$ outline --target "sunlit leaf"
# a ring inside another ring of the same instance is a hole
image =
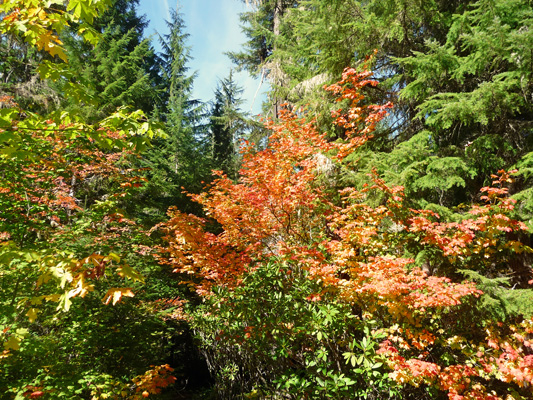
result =
[[[145,279],[144,276],[139,273],[134,269],[128,265],[124,264],[117,268],[117,270],[118,274],[122,277],[126,278],[131,279],[134,281],[137,281],[144,282]]]
[[[39,310],[35,308],[30,308],[28,312],[25,314],[28,318],[31,323],[35,322],[36,318],[37,320],[37,315]]]
[[[108,304],[112,301],[112,305],[116,305],[116,303],[120,301],[123,296],[130,297],[134,297],[134,293],[132,292],[131,288],[110,288],[107,292],[103,299],[103,303]]]

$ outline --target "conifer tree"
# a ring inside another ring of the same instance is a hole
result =
[[[143,39],[143,33],[147,23],[144,17],[137,15],[138,0],[116,0],[107,12],[95,21],[95,28],[102,33],[102,38],[94,49],[74,35],[66,35],[64,39],[70,54],[69,59],[70,68],[75,74],[89,89],[87,94],[88,102],[78,111],[92,119],[96,119],[109,115],[119,107],[125,106],[130,108],[143,110],[147,114],[152,114],[162,106],[161,91],[161,81],[159,77],[158,68],[159,63],[149,39]],[[79,106],[71,104],[71,109]]]
[[[443,160],[432,162],[432,167],[412,164],[411,171],[418,169],[419,188],[427,193],[447,187],[444,193],[424,200],[451,206],[474,200],[480,188],[490,182],[490,175],[503,168],[510,169],[516,162],[525,167],[530,165],[529,158],[523,158],[533,149],[531,140],[533,71],[530,49],[533,35],[531,2],[524,0],[484,0],[460,2],[424,2],[413,0],[403,1],[309,0],[285,11],[283,16],[281,33],[269,58],[273,62],[278,62],[288,83],[285,87],[273,85],[274,96],[285,98],[295,104],[307,104],[323,114],[323,101],[317,94],[321,86],[349,65],[356,65],[376,50],[373,66],[377,78],[383,83],[380,87],[364,90],[368,101],[394,101],[395,109],[375,135],[382,137],[371,145],[373,151],[384,151],[381,165],[395,167],[386,156],[400,142],[407,148],[416,142],[426,141],[428,153]],[[450,176],[446,184],[434,180],[437,164],[445,169],[437,174]],[[515,191],[527,187],[526,181],[519,181]],[[453,160],[453,171],[445,171],[449,164]],[[409,185],[407,181],[395,181],[400,184]]]
[[[288,9],[297,5],[298,1],[282,0],[244,0],[245,3],[250,4],[254,7],[253,11],[242,13],[241,18],[244,32],[248,38],[244,52],[230,52],[229,56],[239,69],[247,70],[253,76],[260,76],[262,82],[266,77],[272,86],[285,87],[287,83],[287,78],[280,61],[270,57],[278,47],[278,41],[283,37],[282,26],[283,18]],[[280,107],[284,97],[275,96],[273,91],[269,101],[271,108],[269,112],[273,117],[277,117],[280,111]]]
[[[212,105],[210,121],[210,126],[213,144],[213,160],[215,164],[215,168],[222,170],[231,178],[235,178],[238,168],[238,149],[240,140],[245,138],[252,123],[248,119],[247,114],[241,111],[240,106],[243,102],[241,96],[244,90],[242,87],[238,86],[233,77],[233,71],[230,72],[227,78],[220,80],[215,92],[215,99]]]
[[[169,206],[178,205],[186,208],[190,203],[182,191],[183,187],[192,192],[202,189],[202,181],[210,175],[210,145],[207,127],[204,121],[205,107],[203,103],[192,98],[192,91],[195,74],[189,74],[190,49],[186,42],[189,35],[185,31],[185,24],[180,14],[176,11],[171,11],[171,20],[166,22],[170,33],[160,38],[162,47],[161,60],[161,72],[163,87],[167,88],[159,116],[165,125],[166,139],[155,140],[154,147],[147,152],[146,166],[150,169],[150,177],[145,196],[145,200],[149,199],[159,215],[164,215]]]

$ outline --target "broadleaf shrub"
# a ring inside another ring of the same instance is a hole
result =
[[[378,83],[370,79],[371,72],[346,69],[340,82],[325,88],[338,100],[340,108],[333,112],[340,139],[332,142],[301,112],[283,111],[280,122],[267,124],[272,131],[267,148],[256,152],[250,144],[245,149],[239,182],[233,182],[221,173],[205,193],[191,197],[205,208],[206,220],[172,210],[169,221],[162,225],[168,245],[161,249],[161,260],[171,265],[175,271],[190,276],[189,285],[205,298],[203,306],[192,312],[193,323],[215,378],[220,398],[231,398],[244,393],[268,397],[309,398],[397,398],[504,399],[507,395],[525,398],[532,383],[530,343],[533,321],[515,311],[506,326],[483,312],[480,297],[483,293],[473,282],[463,281],[462,270],[476,271],[490,280],[505,274],[507,262],[530,249],[515,238],[527,229],[524,224],[511,218],[514,203],[508,196],[509,173],[501,171],[494,178],[494,186],[483,188],[480,202],[463,211],[460,221],[446,221],[433,211],[412,209],[402,187],[390,187],[375,173],[364,188],[338,187],[335,173],[358,168],[352,154],[368,140],[391,104],[367,105],[362,88]],[[206,229],[219,224],[219,233]]]

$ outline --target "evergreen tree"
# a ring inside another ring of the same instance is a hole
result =
[[[243,30],[248,39],[243,52],[234,53],[229,53],[233,61],[242,69],[244,69],[256,76],[260,74],[262,69],[267,68],[266,63],[268,58],[277,47],[277,40],[281,33],[281,24],[282,18],[287,8],[296,5],[297,1],[281,0],[254,0],[254,1],[242,0],[247,4],[251,4],[255,7],[253,11],[240,14],[243,25]]]
[[[533,118],[533,60],[530,49],[533,42],[533,11],[530,0],[479,0],[453,17],[444,42],[427,41],[425,53],[415,53],[411,56],[399,58],[397,62],[409,75],[409,83],[401,92],[402,99],[417,104],[416,119],[423,122],[436,145],[442,149],[453,149],[458,154],[467,158],[477,173],[476,187],[490,182],[490,174],[499,169],[508,168],[524,155],[533,150],[532,130]]]
[[[64,38],[66,45],[70,53],[69,59],[70,68],[76,75],[89,89],[87,94],[88,100],[79,112],[91,119],[97,119],[109,115],[119,107],[126,106],[132,109],[139,109],[150,115],[161,107],[164,101],[161,97],[162,83],[159,74],[159,61],[156,56],[149,39],[143,39],[143,33],[147,23],[143,17],[137,15],[136,8],[140,0],[116,0],[107,12],[95,21],[95,28],[102,33],[102,37],[96,47],[92,48],[85,42],[81,41],[76,35],[69,35]],[[78,109],[79,105],[71,104],[70,108]]]
[[[239,142],[246,137],[251,124],[246,113],[241,112],[240,105],[244,102],[240,97],[244,89],[238,86],[233,77],[233,71],[230,71],[230,75],[220,81],[215,91],[215,99],[212,105],[210,121],[210,126],[213,144],[213,160],[217,169],[223,170],[226,174],[232,178],[236,178],[239,163],[238,154]]]
[[[260,76],[262,82],[266,77],[272,86],[286,87],[287,83],[287,78],[279,61],[271,57],[278,47],[278,42],[282,36],[282,19],[288,9],[297,5],[298,1],[284,0],[256,0],[252,1],[244,0],[247,4],[251,4],[256,8],[252,11],[240,14],[244,32],[248,38],[244,51],[228,53],[233,62],[241,69],[247,70],[253,76]],[[273,91],[269,101],[271,108],[268,113],[277,118],[283,97],[275,96]]]
[[[450,171],[446,172],[456,184],[450,186],[432,178],[435,169],[419,171],[424,193],[448,187],[437,199],[424,196],[426,201],[452,206],[473,200],[481,187],[489,183],[491,174],[502,168],[509,169],[532,150],[531,129],[533,111],[531,98],[533,73],[530,49],[533,35],[531,2],[526,0],[491,0],[438,2],[411,0],[405,1],[307,0],[284,12],[276,48],[268,57],[281,66],[288,83],[284,87],[273,85],[274,96],[287,99],[294,104],[309,104],[318,114],[327,115],[322,96],[317,94],[322,86],[348,66],[355,66],[376,50],[373,65],[375,77],[383,83],[379,88],[368,88],[365,92],[368,102],[392,101],[396,107],[376,135],[382,137],[371,145],[373,151],[381,151],[384,158],[400,142],[409,148],[410,138],[425,137],[430,156],[459,161],[454,168],[458,175]],[[439,161],[439,165],[446,169],[449,162]],[[383,158],[382,166],[394,165]],[[520,165],[529,165],[525,158]]]
[[[192,99],[192,91],[195,74],[189,74],[187,64],[190,60],[190,49],[186,43],[188,37],[183,19],[177,11],[172,11],[171,20],[166,22],[170,33],[161,38],[162,54],[160,55],[163,86],[167,88],[161,110],[160,117],[165,125],[166,139],[158,139],[147,153],[146,166],[150,169],[149,180],[143,199],[149,202],[153,212],[163,216],[169,206],[189,207],[190,203],[186,195],[182,194],[183,188],[191,192],[198,192],[202,187],[202,181],[210,176],[210,144],[208,131],[204,122],[205,106],[200,101]]]
[[[453,13],[459,12],[466,2],[441,2],[412,0],[404,1],[393,0],[377,1],[335,0],[306,0],[286,12],[282,21],[282,35],[279,39],[277,49],[271,57],[273,61],[278,60],[287,82],[284,87],[274,86],[279,95],[293,103],[308,104],[320,109],[323,102],[315,96],[324,84],[330,82],[347,67],[355,65],[377,51],[372,68],[381,84],[379,89],[368,89],[365,94],[371,102],[393,101],[395,105],[394,118],[389,118],[389,128],[385,135],[393,136],[404,135],[410,137],[418,131],[420,124],[411,119],[416,113],[416,105],[399,99],[396,95],[409,79],[394,58],[408,56],[417,51],[424,52],[426,39],[443,42]]]

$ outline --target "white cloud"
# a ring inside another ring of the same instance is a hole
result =
[[[169,20],[170,18],[170,8],[168,2],[168,0],[163,0],[164,8],[166,11],[166,19]]]

